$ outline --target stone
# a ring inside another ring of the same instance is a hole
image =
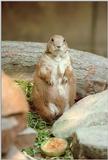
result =
[[[8,129],[12,129],[14,127],[18,125],[18,121],[14,118],[16,117],[11,116],[13,117],[2,117],[2,127],[1,125],[2,130]]]
[[[98,127],[94,127],[78,129],[75,136],[75,133],[72,134],[72,143],[71,148],[73,155],[75,159],[82,159],[82,157],[86,157],[88,159],[106,159],[107,157],[107,148],[108,144],[107,140],[108,136],[108,125],[104,125],[106,126]],[[103,130],[105,131],[102,131]]]
[[[7,117],[2,117],[2,123],[1,127],[2,131],[2,138],[1,136],[2,142],[2,154],[6,154],[8,151],[13,142],[13,139],[11,130],[12,128],[17,126],[18,124],[17,119],[16,121],[15,117],[9,117],[5,118]]]
[[[29,160],[23,155],[25,154],[21,153],[15,145],[12,145],[10,148],[9,152],[8,153],[5,158],[5,159],[12,160]]]
[[[66,138],[68,137],[79,128],[85,127],[98,126],[102,126],[108,124],[108,90],[103,91],[103,92],[92,95],[90,95],[84,98],[76,103],[67,111],[54,123],[53,128],[53,133],[56,137],[56,135],[60,137]]]
[[[19,133],[16,137],[14,141],[14,143],[17,147],[17,148],[21,150],[21,149],[29,147],[32,147],[35,141],[37,134],[37,133],[34,129],[30,128],[27,128],[22,131],[20,132]]]
[[[9,129],[5,130],[2,130],[1,138],[2,140],[2,146],[1,144],[2,151],[2,155],[5,155],[9,150],[9,149],[13,142],[13,140]]]
[[[82,148],[84,155],[86,155],[87,158],[105,158],[107,157],[108,139],[108,90],[105,90],[105,91],[92,95],[90,95],[77,102],[78,103],[74,104],[72,108],[65,112],[54,124],[52,128],[52,133],[53,131],[54,136],[64,138],[72,137],[72,134],[75,133],[77,134],[78,142],[80,147],[78,148]],[[74,158],[78,158],[80,157],[76,157]]]
[[[38,134],[35,130],[29,127],[20,132],[19,133],[18,135],[25,135],[34,134]]]
[[[19,132],[21,132],[27,125],[26,119],[26,115],[24,114],[19,114],[17,115],[18,114],[6,117],[2,117],[2,122],[1,120],[2,124],[1,126],[2,132],[2,138],[1,136],[2,142],[2,154],[7,154],[12,144],[14,144],[14,142]]]

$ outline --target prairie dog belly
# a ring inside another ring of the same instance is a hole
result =
[[[68,83],[64,84],[58,84],[57,87],[57,91],[59,95],[66,99],[68,99],[69,91],[69,87]]]
[[[69,107],[69,102],[68,104],[69,100],[69,84],[67,83],[65,84],[58,84],[57,87],[58,94],[62,97],[63,97],[63,98],[65,101],[65,106],[64,110],[67,110]]]
[[[68,56],[64,58],[57,58],[52,69],[52,74],[51,76],[53,83],[54,81],[54,85],[51,87],[50,88],[49,93],[52,99],[54,99],[58,96],[62,97],[65,101],[65,108],[69,108],[69,103],[68,105],[69,99],[69,85],[68,83],[62,84],[62,79],[66,68],[69,66],[71,67],[70,60]],[[57,73],[58,75],[57,71],[57,69],[58,67],[61,74],[61,77],[58,76]]]
[[[66,68],[70,66],[71,68],[71,65],[70,60],[68,55],[63,56],[65,57],[58,57],[53,60],[47,61],[47,65],[51,70],[51,81],[53,82],[53,86],[49,86],[48,88],[48,92],[50,99],[49,107],[52,112],[52,109],[50,108],[55,108],[55,111],[56,109],[53,103],[58,96],[62,97],[62,98],[65,102],[65,107],[64,111],[65,110],[69,108],[69,85],[68,83],[62,84],[62,81]],[[58,69],[59,67],[59,71],[61,75],[59,78],[58,73]]]
[[[57,87],[55,86],[50,86],[48,89],[49,96],[52,101],[55,99],[56,99],[56,98],[58,95]]]
[[[56,106],[55,103],[56,98],[61,97],[63,99],[64,103],[63,107],[64,109],[63,108],[64,111],[68,109],[69,109],[69,84],[67,83],[65,84],[59,84],[55,86],[49,87],[48,91],[49,95],[50,99],[49,97],[50,101],[49,104],[49,108],[53,114],[59,114],[59,110],[58,107],[60,106]]]
[[[54,83],[54,86],[58,85],[58,82],[60,84],[66,69],[66,68],[70,66],[71,69],[71,64],[70,59],[67,53],[64,57],[59,57],[55,58],[55,60],[53,62],[51,66],[52,70],[51,78]],[[59,71],[62,77],[60,78],[58,75],[58,68],[59,70]]]
[[[63,58],[59,58],[57,59],[58,65],[57,67],[59,68],[59,72],[61,73],[61,77],[59,77],[55,76],[57,77],[56,80],[55,86],[56,86],[58,94],[67,100],[68,100],[69,94],[69,84],[68,83],[62,84],[62,80],[66,69],[68,66],[71,66],[69,56],[67,55]]]
[[[68,100],[69,94],[69,84],[67,83],[65,84],[57,84],[59,85],[49,87],[48,91],[50,99],[53,99],[51,100],[56,99],[57,96],[60,96],[67,100]]]
[[[60,73],[63,75],[65,71],[65,69],[69,66],[71,66],[70,59],[68,55],[66,55],[62,58],[58,58],[57,60],[59,69],[60,69]]]

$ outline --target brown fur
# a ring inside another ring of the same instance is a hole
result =
[[[47,108],[48,102],[48,97],[45,96],[48,96],[48,87],[47,83],[46,83],[38,77],[35,77],[35,81],[38,83],[34,83],[33,90],[33,95],[32,93],[33,97],[33,102],[36,107],[36,112],[47,121],[52,121],[53,119],[53,118],[50,112],[49,111],[48,106]]]
[[[57,118],[61,115],[63,114],[65,107],[66,103],[64,97],[60,95],[56,88],[57,87],[52,84],[54,84],[51,78],[52,71],[49,66],[49,68],[47,68],[45,62],[43,62],[43,60],[45,56],[46,55],[53,59],[55,57],[55,53],[53,58],[53,53],[48,54],[47,52],[46,54],[44,54],[40,60],[36,65],[36,71],[34,77],[34,82],[32,95],[33,99],[33,102],[35,107],[35,111],[46,121],[51,122]],[[57,79],[61,78],[62,79],[61,84],[64,85],[67,83],[69,86],[69,92],[68,101],[69,107],[71,107],[75,100],[76,96],[76,83],[75,79],[71,65],[65,69],[64,75],[63,72],[62,74],[58,65],[57,70]],[[49,103],[52,103],[56,105],[58,109],[59,113],[52,114],[50,109],[49,108]],[[44,66],[46,70],[46,72],[44,73],[42,73],[40,68]],[[47,50],[48,52],[48,47]]]
[[[6,116],[19,113],[25,113],[29,111],[29,107],[28,103],[26,99],[26,97],[22,89],[15,83],[13,79],[2,71],[2,116]]]

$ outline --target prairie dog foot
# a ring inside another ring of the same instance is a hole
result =
[[[49,103],[49,108],[53,116],[54,115],[58,115],[59,113],[59,111],[56,105],[52,103]]]
[[[42,67],[40,73],[41,80],[42,78],[47,84],[52,86],[53,84],[53,80],[51,78],[51,70],[48,68],[46,68]]]
[[[52,86],[54,85],[52,84],[54,84],[52,80],[47,80],[47,83]]]

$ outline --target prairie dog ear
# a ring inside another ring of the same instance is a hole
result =
[[[51,48],[50,50],[51,46],[51,45],[49,41],[48,42],[46,48],[45,54],[46,53],[51,54]]]
[[[52,42],[49,41],[51,41],[51,37],[50,37],[47,42],[46,49],[45,53],[46,51],[46,53],[50,52],[49,49],[50,46],[48,45]]]
[[[49,53],[49,50],[48,43],[46,49],[45,53]]]
[[[46,46],[46,49],[45,53],[49,53],[50,51],[49,52],[49,47],[50,39],[49,39]]]

